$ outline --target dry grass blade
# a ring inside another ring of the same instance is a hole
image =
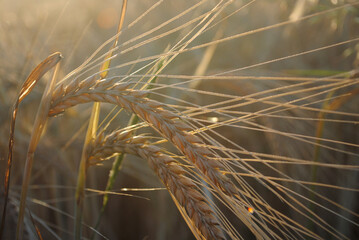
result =
[[[29,215],[32,223],[36,231],[37,236],[39,240],[43,240],[42,234],[41,234],[40,230],[36,224],[30,211],[29,210]]]
[[[6,214],[6,210],[9,192],[11,168],[12,164],[12,160],[14,141],[15,125],[17,113],[19,105],[24,98],[28,95],[39,80],[46,73],[56,65],[62,58],[60,53],[56,52],[49,56],[42,62],[31,72],[29,76],[23,84],[21,88],[20,92],[13,107],[12,115],[11,117],[8,155],[7,168],[5,174],[5,178],[4,185],[5,183],[4,200],[4,204],[1,223],[0,232],[0,238],[1,240],[4,228]]]
[[[62,58],[61,53],[57,52],[55,52],[49,56],[34,69],[24,83],[21,88],[21,90],[18,99],[19,103],[28,95],[36,84],[41,78],[41,77],[55,66]]]
[[[323,110],[329,110],[334,111],[336,110],[347,101],[351,98],[355,97],[359,92],[359,88],[355,88],[345,95],[333,100],[334,101],[330,102],[330,99],[333,95],[335,91],[334,90],[328,93],[322,107]],[[322,137],[325,123],[324,120],[326,113],[322,111],[318,113],[318,121],[316,129],[316,144],[314,148],[314,153],[313,162],[316,163],[319,161],[320,151],[321,148],[320,141],[323,140]],[[318,167],[317,165],[313,165],[311,171],[311,181],[316,183],[317,179],[317,175]],[[316,190],[316,186],[314,185],[310,187],[314,191]],[[315,199],[314,195],[313,193],[311,199]],[[310,207],[314,208],[313,205]]]
[[[56,78],[59,65],[57,64],[54,72],[52,80],[48,82],[39,107],[34,124],[33,130],[30,141],[27,153],[25,165],[23,182],[22,187],[20,203],[18,220],[16,232],[16,239],[21,238],[23,221],[25,211],[27,192],[30,181],[31,172],[33,164],[33,157],[44,127],[46,123],[48,116],[48,112],[50,108],[51,102],[51,93],[55,85]],[[56,55],[58,59],[57,63],[61,59],[61,55],[59,53]]]
[[[119,22],[116,35],[117,35],[112,47],[105,58],[105,61],[102,66],[100,72],[101,70],[101,74],[100,75],[101,79],[106,78],[107,74],[108,74],[108,70],[110,66],[111,62],[111,58],[113,54],[113,52],[118,43],[119,38],[120,34],[124,21],[127,5],[127,0],[124,0],[122,5],[120,21]]]
[[[140,136],[132,137],[132,131],[116,131],[105,137],[102,132],[93,143],[92,148],[88,148],[89,163],[94,165],[112,156],[117,153],[123,153],[136,155],[144,159],[148,160],[150,166],[156,173],[173,197],[173,200],[179,204],[186,212],[187,217],[191,219],[189,227],[195,230],[194,235],[199,239],[225,239],[216,216],[203,195],[198,190],[192,179],[185,176],[187,171],[178,165],[177,161],[167,155],[163,154],[160,148],[149,144],[146,137]]]

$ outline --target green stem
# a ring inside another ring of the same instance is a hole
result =
[[[121,154],[117,156],[115,160],[109,173],[109,176],[105,191],[107,192],[112,190],[114,183],[119,172],[122,166],[123,160],[125,156],[125,154],[121,153]],[[107,205],[109,197],[108,194],[109,193],[105,193],[103,197],[103,202],[99,217],[98,218],[95,225],[94,229],[98,229],[99,226],[103,215]],[[139,120],[138,116],[134,114],[133,114],[130,119],[128,125],[129,126],[136,124]],[[91,239],[94,239],[95,234],[94,233]]]

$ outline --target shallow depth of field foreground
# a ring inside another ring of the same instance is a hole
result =
[[[174,239],[359,239],[359,0],[272,0],[203,0],[199,1],[143,0],[122,1],[68,0],[49,1],[39,0],[17,1],[1,0],[0,8],[0,240],[15,239]]]

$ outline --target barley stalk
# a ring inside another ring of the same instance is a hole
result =
[[[88,150],[89,164],[93,165],[112,156],[114,153],[123,153],[135,155],[146,159],[151,167],[155,172],[175,199],[185,210],[197,232],[201,234],[206,239],[225,239],[221,230],[220,225],[213,211],[202,194],[197,190],[193,180],[185,176],[186,171],[181,167],[177,163],[174,159],[167,155],[163,154],[160,148],[156,146],[147,144],[147,137],[139,136],[132,137],[132,131],[117,131],[105,137],[102,132]]]

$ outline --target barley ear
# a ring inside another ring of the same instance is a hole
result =
[[[104,139],[102,140],[96,140],[89,152],[90,160],[90,164],[95,164],[110,157],[116,153],[123,153],[136,155],[147,160],[150,166],[161,180],[171,194],[172,197],[181,212],[185,211],[185,216],[191,220],[187,223],[191,229],[195,229],[196,233],[200,234],[201,239],[225,239],[216,215],[208,203],[205,197],[199,191],[193,180],[185,176],[187,172],[179,165],[177,161],[162,152],[159,147],[148,144],[147,137],[141,136],[137,136],[133,137],[130,131],[126,132],[117,131],[105,137],[101,136],[97,139]]]

